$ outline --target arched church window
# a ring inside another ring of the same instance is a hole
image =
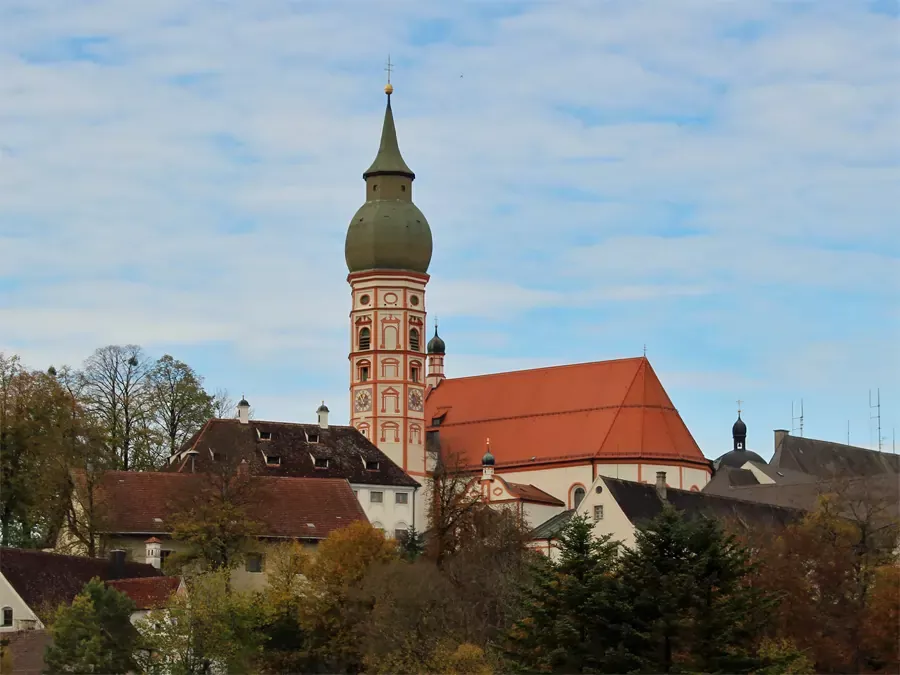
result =
[[[371,341],[371,333],[369,327],[362,327],[359,332],[359,336],[358,341],[360,350],[369,350]]]
[[[581,487],[577,487],[573,493],[573,508],[577,509],[585,496],[585,489]]]
[[[419,331],[415,328],[411,328],[409,334],[410,350],[419,352],[420,348]]]

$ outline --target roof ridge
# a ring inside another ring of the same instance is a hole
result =
[[[639,364],[629,384],[624,393],[621,401],[612,420],[608,426],[606,434],[601,441],[594,452],[595,456],[601,452],[615,425],[621,411],[638,375],[641,371],[641,366],[646,357],[638,357]],[[641,445],[639,452],[642,452],[643,448]],[[643,427],[643,419],[642,421],[642,429]],[[642,408],[644,406],[637,406]]]
[[[494,377],[500,375],[507,375],[540,371],[555,370],[616,363],[628,361],[637,361],[646,360],[646,357],[623,357],[615,359],[611,359],[576,363],[572,364],[561,364],[549,366],[541,366],[534,368],[527,368],[474,375],[450,378],[445,378],[443,382],[454,382],[464,380],[472,380],[482,378]]]

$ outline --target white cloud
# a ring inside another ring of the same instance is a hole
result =
[[[885,314],[900,296],[895,186],[900,176],[900,109],[896,81],[896,18],[868,13],[855,4],[555,2],[497,6],[429,3],[147,3],[43,1],[2,5],[0,24],[7,28],[0,58],[0,343],[42,362],[80,361],[97,345],[128,340],[154,347],[227,345],[238,361],[213,365],[215,380],[243,367],[280,382],[284,363],[333,378],[333,396],[345,396],[347,288],[341,248],[347,222],[364,197],[360,174],[374,156],[381,119],[381,61],[389,50],[397,63],[395,109],[404,156],[418,175],[414,196],[433,226],[435,246],[428,310],[450,322],[444,336],[459,352],[464,372],[547,360],[522,354],[557,348],[514,338],[544,332],[567,338],[566,353],[608,352],[647,340],[671,351],[672,389],[718,380],[677,374],[743,371],[749,383],[768,376],[798,348],[814,356],[817,341],[841,345],[798,372],[875,377],[860,325],[897,333]],[[92,36],[109,38],[91,47],[96,61],[68,59],[68,40]],[[698,348],[710,335],[687,338],[689,323],[727,341],[729,349]],[[429,19],[446,19],[452,39],[428,42]],[[839,408],[847,399],[823,379],[835,392],[825,405]],[[741,314],[721,301],[730,295],[740,300]],[[794,303],[785,288],[806,294],[805,303]],[[700,359],[739,360],[728,367]]]

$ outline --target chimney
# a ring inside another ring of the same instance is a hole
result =
[[[242,459],[238,467],[238,475],[242,477],[247,477],[249,474],[249,465],[246,459]]]
[[[787,430],[779,429],[774,431],[774,442],[776,452],[782,444],[785,437],[789,435],[789,433]]]
[[[187,454],[190,460],[190,469],[191,473],[195,473],[195,462],[196,458],[199,454],[199,452],[195,450],[190,450]]]
[[[157,569],[161,569],[161,541],[155,537],[153,537],[145,541],[146,549],[146,564],[150,564]]]
[[[109,551],[109,562],[110,566],[109,571],[109,580],[114,580],[124,578],[124,574],[126,554],[126,550],[117,549]]]
[[[322,403],[317,410],[318,424],[320,428],[324,429],[328,429],[328,415],[330,411],[324,403],[323,399]]]
[[[656,491],[660,499],[666,501],[666,472],[662,471],[658,471],[656,474]]]
[[[238,419],[241,424],[248,424],[249,420],[250,404],[243,396],[237,406],[237,413]]]

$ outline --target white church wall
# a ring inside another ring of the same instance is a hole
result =
[[[608,490],[602,476],[598,476],[576,513],[588,517],[589,521],[594,523],[593,530],[595,536],[600,537],[609,534],[613,540],[619,541],[628,548],[633,548],[635,540],[634,536],[635,528]],[[601,491],[597,492],[599,486]],[[596,507],[600,507],[599,512]]]
[[[580,465],[552,467],[541,469],[518,470],[514,469],[498,468],[497,473],[509,482],[533,485],[564,502],[567,508],[572,508],[571,493],[575,485],[580,485],[587,490],[593,479],[591,464],[587,463]]]
[[[564,510],[564,507],[541,504],[525,503],[523,506],[523,517],[528,527],[534,528],[540,525],[559,513]]]

